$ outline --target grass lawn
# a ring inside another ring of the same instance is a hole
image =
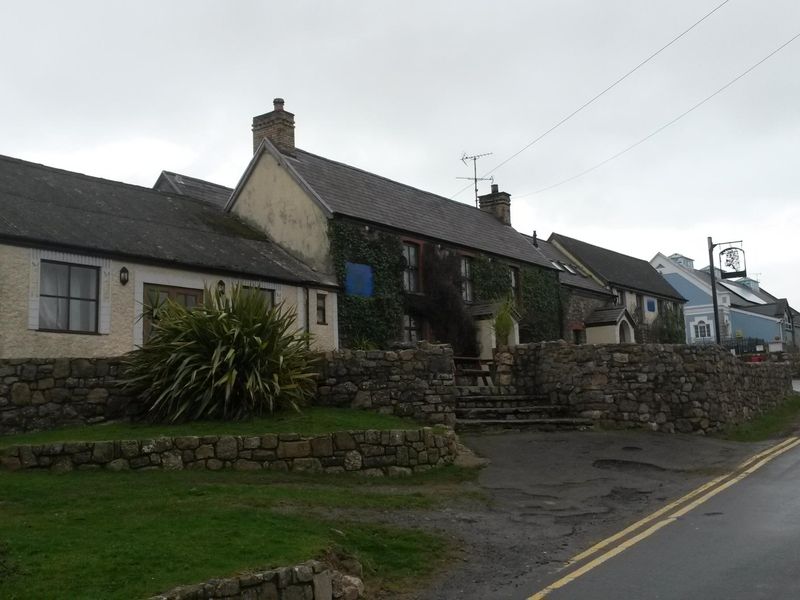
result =
[[[345,509],[391,511],[421,509],[454,502],[465,493],[460,483],[475,476],[474,472],[450,467],[399,480],[374,480],[356,477],[315,477],[290,474],[192,471],[131,473],[75,472],[59,476],[37,472],[0,473],[0,597],[5,599],[40,598],[98,599],[145,597],[181,584],[191,584],[252,569],[289,565],[318,557],[334,547],[355,556],[364,563],[368,585],[380,585],[385,592],[398,592],[434,571],[448,554],[447,542],[427,532],[335,519],[329,511]]]
[[[97,441],[152,438],[162,436],[205,435],[258,435],[266,433],[297,433],[311,435],[347,430],[386,429],[417,429],[423,426],[412,420],[364,411],[339,408],[309,407],[298,413],[293,411],[281,413],[268,417],[238,422],[214,421],[198,421],[182,424],[167,424],[155,425],[114,423],[62,428],[48,431],[0,436],[0,448],[18,444],[40,444],[65,441]]]
[[[723,435],[726,439],[747,442],[762,441],[792,434],[800,425],[800,394],[795,393],[788,396],[782,404],[773,410],[749,421],[728,429]]]

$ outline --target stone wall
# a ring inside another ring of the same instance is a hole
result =
[[[317,561],[309,561],[300,565],[273,569],[243,575],[226,579],[214,579],[200,584],[178,587],[159,595],[154,596],[149,600],[257,600],[330,600],[347,597],[355,600],[363,595],[363,585],[359,579],[342,574],[329,568]]]
[[[17,445],[0,450],[0,467],[11,470],[46,469],[55,472],[78,470],[207,469],[261,470],[325,473],[358,471],[371,476],[389,476],[408,475],[452,462],[457,452],[455,434],[449,428],[439,432],[427,427],[418,430],[364,431],[339,432],[304,438],[297,434],[269,434],[258,436],[188,436],[139,440],[55,443],[36,445]]]
[[[421,341],[415,348],[386,351],[359,351],[343,350],[326,353],[322,358],[317,403],[322,405],[368,409],[382,413],[412,418],[428,424],[453,424],[455,420],[455,396],[453,356],[452,348],[447,345],[434,345]]]
[[[0,359],[0,434],[52,428],[67,425],[76,425],[96,423],[108,420],[126,418],[139,414],[142,408],[128,396],[124,395],[114,382],[120,367],[120,359],[65,359]]]
[[[541,397],[551,404],[569,409],[569,416],[588,418],[605,427],[642,427],[655,430],[703,433],[719,430],[730,424],[741,422],[776,406],[791,389],[791,372],[788,364],[775,362],[750,364],[742,362],[719,346],[643,344],[571,345],[561,341],[513,347],[497,355],[498,368],[497,383],[504,385],[513,385],[518,392]]]
[[[585,331],[585,320],[596,310],[605,306],[609,302],[609,297],[599,297],[581,293],[577,291],[571,290],[564,308],[563,335],[566,340],[570,341],[574,341],[574,335],[573,331],[577,330],[581,331]],[[585,333],[583,337],[585,340]]]

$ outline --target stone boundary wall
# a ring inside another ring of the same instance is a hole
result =
[[[71,425],[91,424],[109,420],[131,418],[141,413],[141,406],[129,396],[124,395],[114,381],[120,369],[121,358],[106,359],[62,358],[58,359],[0,359],[0,434],[13,433]]]
[[[177,587],[165,593],[153,596],[149,600],[279,600],[331,600],[345,597],[345,590],[349,593],[348,597],[355,600],[363,595],[363,584],[357,579],[330,569],[318,561],[309,561],[300,565],[267,570],[225,579],[213,579],[200,584]]]
[[[415,419],[423,423],[451,425],[455,423],[455,404],[456,392],[454,377],[453,352],[449,345],[437,345],[421,342],[414,348],[385,351],[360,351],[342,350],[325,353],[320,362],[321,375],[318,382],[317,403],[321,405],[358,408]]]
[[[54,443],[35,445],[18,445],[0,449],[0,468],[11,470],[45,469],[55,472],[107,469],[115,471],[157,469],[171,470],[198,469],[270,470],[321,473],[359,472],[371,476],[400,476],[422,471],[453,462],[457,452],[455,433],[449,429],[438,432],[426,427],[418,430],[362,431],[345,431],[304,438],[297,434],[267,434],[259,436],[189,436],[136,440]]]
[[[569,416],[590,418],[603,427],[622,428],[640,427],[669,432],[701,433],[712,432],[746,420],[776,406],[791,390],[791,368],[788,363],[769,362],[749,364],[741,361],[719,346],[643,344],[573,345],[563,342],[548,342],[507,348],[497,352],[497,384],[515,386],[518,392],[546,399],[551,404],[568,408]]]

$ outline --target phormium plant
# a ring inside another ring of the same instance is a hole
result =
[[[314,392],[313,356],[308,347],[309,335],[297,330],[295,313],[281,305],[271,306],[264,295],[255,290],[234,286],[226,294],[206,290],[204,304],[191,309],[169,300],[162,304],[144,310],[153,323],[149,337],[141,347],[128,355],[123,383],[127,389],[137,392],[146,401],[153,420],[180,421],[200,419],[241,419],[270,413],[281,407],[300,407]]]

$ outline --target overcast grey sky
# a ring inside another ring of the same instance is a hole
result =
[[[234,186],[251,154],[251,117],[272,109],[272,98],[280,95],[296,117],[296,142],[303,149],[450,197],[465,185],[455,178],[472,174],[460,161],[461,154],[494,153],[478,163],[482,172],[492,169],[719,4],[723,0],[563,0],[423,2],[268,1],[25,1],[0,4],[0,153],[90,174],[150,186],[163,168]],[[701,108],[617,160],[577,180],[540,194],[531,193],[589,168],[645,136],[722,86],[800,31],[800,3],[796,0],[730,0],[724,7],[591,106],[493,174],[500,188],[512,194],[512,222],[517,229],[545,236],[554,231],[649,260],[657,251],[683,253],[707,265],[706,237],[744,240],[750,274],[758,274],[766,290],[800,305],[796,244],[800,214],[799,129],[800,109],[800,39],[790,45]],[[472,203],[469,189],[456,199]]]

